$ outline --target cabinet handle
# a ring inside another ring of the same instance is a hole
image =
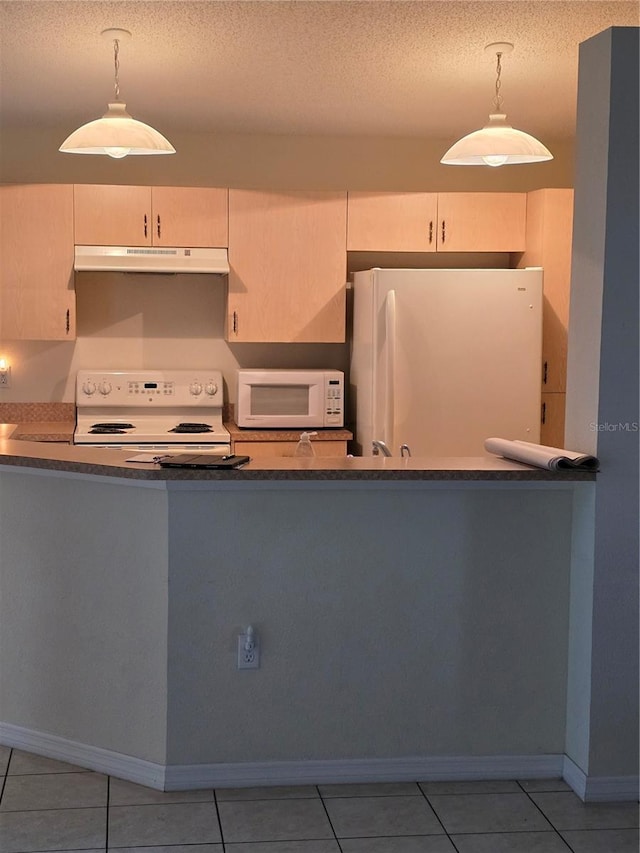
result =
[[[442,220],[441,235],[441,240],[442,244],[444,244],[446,239],[446,225],[445,220]]]
[[[160,215],[157,215],[157,237],[160,238],[161,236],[161,222]]]
[[[546,422],[546,404],[547,403],[543,402],[541,408],[541,423],[543,426]]]
[[[546,360],[543,364],[543,384],[546,385],[548,381],[548,363]]]
[[[428,241],[429,239],[429,244],[432,244],[433,240],[433,220],[430,220],[429,225],[429,234]]]
[[[237,334],[238,330],[238,316],[237,311],[233,311],[233,322],[232,326],[234,335],[235,334]]]
[[[66,314],[65,325],[66,333],[69,334],[70,330],[70,309],[66,309]]]
[[[144,216],[144,237],[146,238],[148,235],[148,219],[146,213]]]

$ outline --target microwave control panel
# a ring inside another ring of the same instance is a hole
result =
[[[344,398],[343,377],[333,374],[328,374],[325,378],[325,427],[342,427],[344,422]]]

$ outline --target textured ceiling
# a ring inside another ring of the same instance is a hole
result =
[[[579,43],[610,26],[639,26],[638,0],[616,2],[545,0],[541,2],[429,1],[336,2],[332,0],[182,2],[45,2],[4,0],[0,4],[0,119],[4,125],[76,126],[102,114],[113,93],[113,47],[99,35],[107,26],[130,29],[134,38],[122,44],[120,54],[120,93],[133,116],[170,135],[172,129],[229,133],[244,133],[456,137],[483,125],[493,102],[496,57],[483,51],[486,43],[512,41],[516,50],[503,60],[502,92],[509,122],[548,141],[574,136]]]

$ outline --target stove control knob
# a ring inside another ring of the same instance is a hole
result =
[[[201,383],[196,381],[191,383],[189,387],[190,394],[194,396],[199,396],[202,392],[203,388]]]
[[[98,390],[101,395],[106,396],[111,392],[112,388],[111,384],[107,381],[103,381],[98,385]]]
[[[83,393],[89,396],[93,395],[96,391],[96,387],[95,383],[91,380],[87,380],[82,384],[82,389]]]
[[[210,396],[215,396],[218,391],[218,385],[213,382],[208,382],[205,388],[206,394]]]

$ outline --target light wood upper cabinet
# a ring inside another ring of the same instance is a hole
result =
[[[193,247],[228,247],[228,190],[219,188],[153,187],[152,192],[153,229],[152,240],[155,246]]]
[[[350,192],[348,199],[348,230],[347,249],[353,251],[455,252],[511,252],[524,251],[525,244],[526,193],[384,193]]]
[[[348,216],[347,249],[351,251],[415,251],[432,252],[436,251],[437,205],[438,196],[434,193],[396,193],[348,192]]]
[[[314,192],[264,192],[230,189],[229,194],[229,279],[227,337],[230,341],[265,342],[343,342],[345,338],[346,248],[346,193]]]
[[[151,245],[151,187],[99,185],[83,184],[73,186],[74,198],[74,213],[75,243],[79,245],[121,245],[140,246]]]
[[[437,240],[438,251],[455,252],[510,252],[523,251],[525,247],[526,221],[526,193],[439,193],[438,198],[438,227]]]
[[[75,297],[73,273],[74,252],[73,235],[73,189],[71,185],[32,185],[9,185],[0,187],[0,337],[4,339],[43,340],[69,340],[75,337]]]
[[[226,247],[228,243],[228,190],[219,188],[157,187],[98,185],[74,185],[74,200],[75,242],[80,245],[108,245],[198,247]]]

